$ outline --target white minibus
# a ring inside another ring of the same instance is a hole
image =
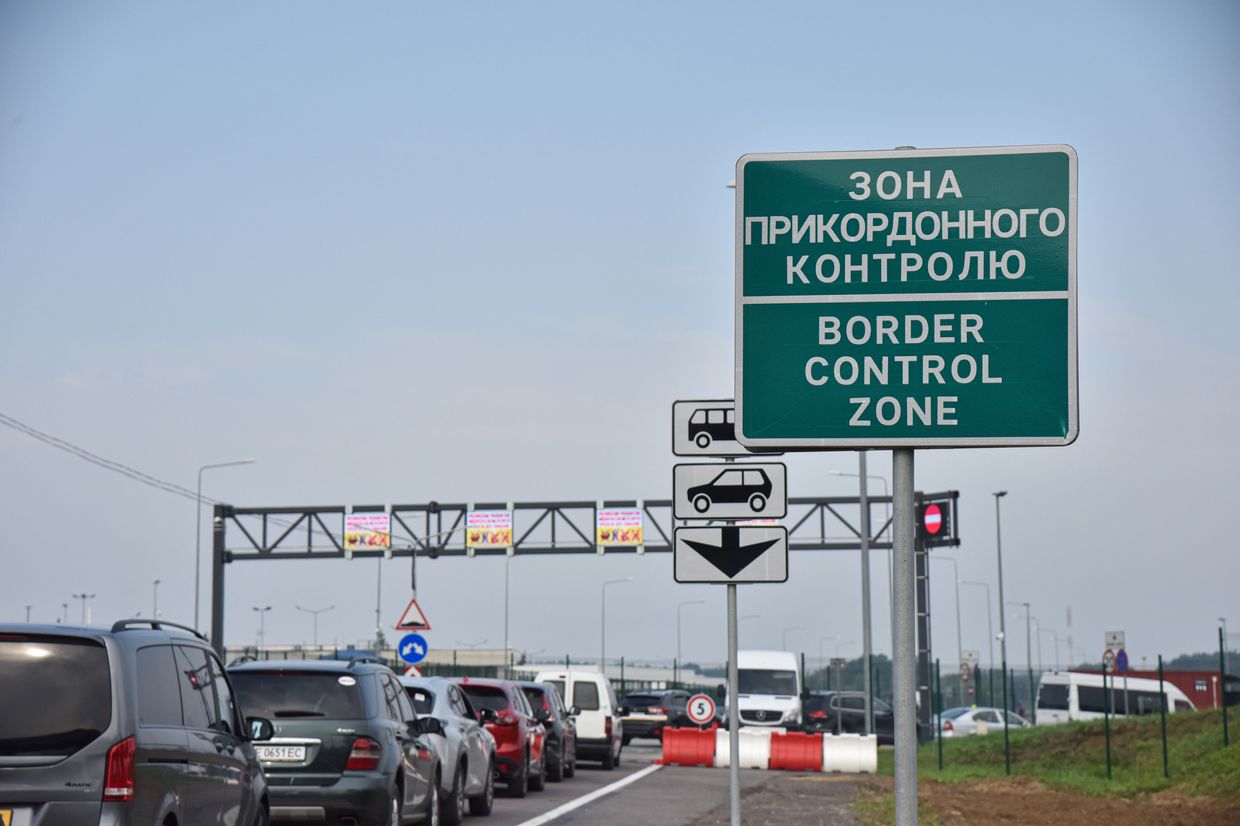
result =
[[[1099,673],[1068,671],[1053,671],[1042,674],[1039,684],[1036,707],[1036,724],[1041,725],[1102,718],[1108,712],[1115,716],[1130,716],[1159,713],[1160,708],[1160,687],[1157,679],[1129,678],[1126,682],[1122,676],[1107,675],[1105,690],[1103,686],[1103,675]],[[1196,709],[1194,705],[1180,689],[1168,680],[1162,683],[1166,698],[1166,711],[1171,712]]]

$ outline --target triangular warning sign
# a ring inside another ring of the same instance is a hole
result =
[[[430,630],[431,626],[414,596],[409,603],[395,627],[397,631],[415,631]]]

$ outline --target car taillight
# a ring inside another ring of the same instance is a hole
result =
[[[822,719],[827,717],[826,711],[820,710],[814,710],[809,713],[809,717],[812,719]]]
[[[498,724],[502,726],[513,726],[517,725],[517,717],[507,710],[499,712],[497,719]]]
[[[134,798],[134,770],[136,746],[134,737],[129,737],[113,745],[107,753],[105,778],[103,796],[103,801],[128,801]]]
[[[949,721],[945,721],[943,724],[943,731],[950,732],[954,730],[953,722]]]
[[[359,770],[364,771],[376,769],[379,765],[381,757],[381,745],[375,740],[368,737],[359,737],[354,740],[345,768],[347,770]]]
[[[605,718],[605,736],[610,737],[612,733],[613,727],[612,718],[609,716]]]
[[[651,709],[652,713],[658,714],[660,713],[666,715],[670,712],[669,708],[665,707],[659,707]]]

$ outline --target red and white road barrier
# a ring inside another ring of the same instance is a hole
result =
[[[739,764],[741,768],[846,773],[875,773],[877,765],[877,737],[856,734],[828,735],[788,732],[783,729],[744,727],[739,732]],[[663,730],[663,755],[656,763],[667,765],[728,767],[730,763],[729,732],[725,729],[709,729],[683,728]]]

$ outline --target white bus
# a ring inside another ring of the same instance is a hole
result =
[[[1100,673],[1051,671],[1043,674],[1039,684],[1036,707],[1036,724],[1041,725],[1102,718],[1108,712],[1115,716],[1154,714],[1160,711],[1160,685],[1157,679],[1129,678],[1126,682],[1122,676],[1107,676],[1105,690],[1103,686],[1103,677]],[[1168,712],[1195,710],[1195,706],[1181,690],[1169,681],[1164,681],[1162,685],[1165,693]]]

